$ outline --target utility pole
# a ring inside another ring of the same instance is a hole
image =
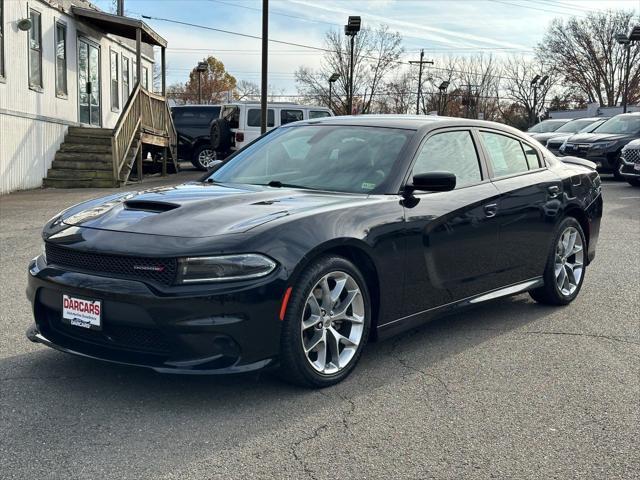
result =
[[[117,15],[120,16],[124,16],[124,0],[117,0]]]
[[[262,13],[262,55],[261,78],[261,134],[266,133],[267,127],[267,113],[268,68],[268,0],[263,0]]]
[[[418,64],[419,66],[418,87],[417,92],[416,111],[416,115],[419,115],[420,102],[422,94],[422,84],[421,86],[422,78],[422,68],[424,64],[434,64],[434,61],[424,61],[424,51],[425,50],[421,49],[420,56],[420,61],[410,61],[409,64]]]

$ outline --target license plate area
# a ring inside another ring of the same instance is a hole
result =
[[[92,330],[102,330],[102,303],[100,300],[83,298],[63,294],[63,299],[62,322],[78,328],[82,328]]]

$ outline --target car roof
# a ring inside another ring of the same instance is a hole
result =
[[[307,108],[323,110],[329,110],[328,107],[323,106],[309,105],[304,105],[288,102],[268,102],[267,105],[269,107],[290,107]],[[260,108],[261,104],[259,102],[249,101],[240,101],[236,102],[232,102],[224,103],[223,106],[243,106],[256,107]]]
[[[175,109],[198,108],[221,108],[221,105],[200,104],[195,104],[193,105],[178,105],[171,107]]]

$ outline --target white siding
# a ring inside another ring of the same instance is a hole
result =
[[[78,121],[77,42],[78,36],[87,38],[100,45],[101,89],[101,127],[114,128],[126,99],[122,99],[122,82],[119,78],[119,111],[113,112],[111,108],[110,87],[110,48],[118,52],[120,64],[123,51],[130,60],[131,77],[135,52],[118,39],[100,33],[88,26],[78,22],[67,12],[43,0],[4,0],[5,79],[0,81],[0,195],[14,190],[40,187],[69,125],[75,125]],[[42,64],[43,92],[38,92],[28,88],[28,33],[17,29],[16,22],[25,17],[28,8],[32,8],[41,13],[42,25]],[[65,22],[67,29],[67,98],[58,98],[55,93],[55,21]],[[143,56],[143,66],[148,68],[151,76],[153,64],[150,58]],[[131,90],[133,84],[130,78]]]

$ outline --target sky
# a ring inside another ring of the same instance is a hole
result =
[[[421,49],[425,49],[425,59],[436,59],[453,55],[493,54],[499,56],[515,54],[528,56],[542,39],[549,23],[556,17],[584,16],[590,11],[606,9],[622,9],[640,11],[640,0],[269,0],[269,38],[310,46],[322,47],[325,33],[332,29],[341,31],[349,15],[361,15],[363,26],[375,27],[385,24],[402,34],[405,53],[402,60],[417,60]],[[145,21],[168,41],[167,57],[168,83],[184,82],[197,62],[212,54],[224,63],[226,69],[238,79],[260,83],[260,40],[238,36],[170,22],[177,21],[261,37],[262,0],[125,0],[126,15],[139,18],[143,15],[154,17]],[[322,52],[301,47],[270,43],[269,64],[269,84],[288,94],[296,92],[294,73],[299,66],[319,67]],[[113,0],[93,0],[94,4],[106,11],[113,11]]]

